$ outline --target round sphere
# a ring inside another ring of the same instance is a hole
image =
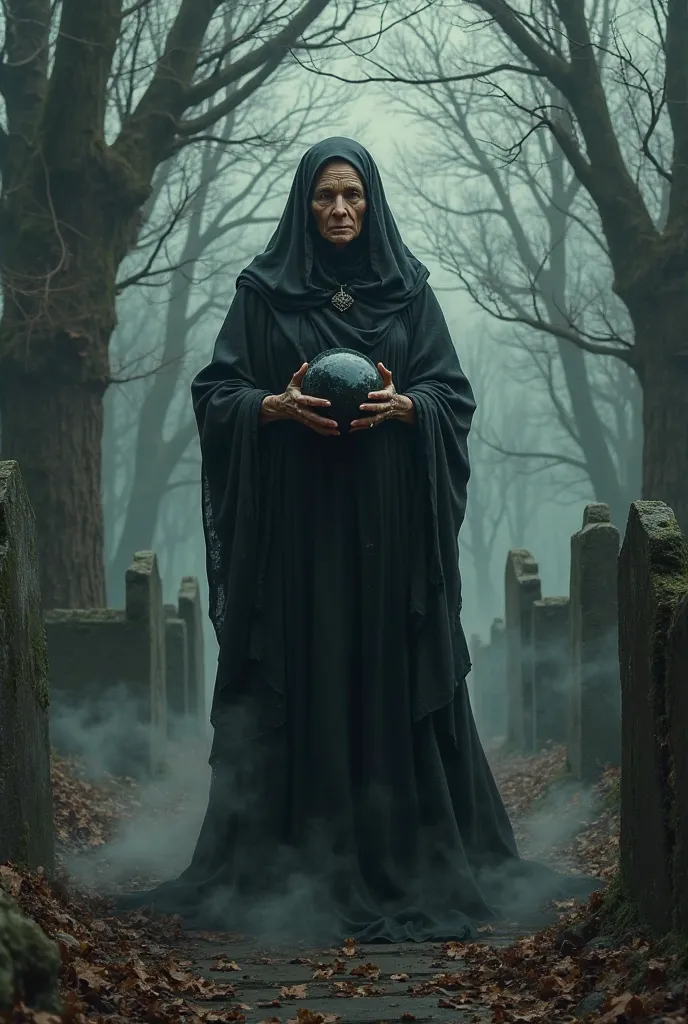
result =
[[[368,357],[352,349],[334,348],[320,353],[310,362],[302,383],[301,390],[303,394],[328,399],[332,406],[323,409],[321,414],[338,422],[340,433],[346,433],[352,420],[367,414],[361,412],[360,405],[366,401],[370,392],[381,390],[383,386],[382,379],[376,366]]]

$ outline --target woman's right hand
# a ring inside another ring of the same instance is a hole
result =
[[[305,362],[293,376],[285,392],[279,395],[269,395],[264,398],[261,408],[261,418],[264,423],[284,419],[291,419],[308,427],[323,436],[334,436],[340,433],[336,421],[327,418],[313,410],[328,408],[331,404],[328,400],[305,395],[301,391],[301,384],[309,365]]]

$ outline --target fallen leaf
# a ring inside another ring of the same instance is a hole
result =
[[[307,984],[296,984],[298,985],[284,986],[280,987],[280,997],[284,999],[302,999],[307,998]]]
[[[212,962],[210,966],[212,970],[220,972],[241,971],[241,968],[234,960],[218,959]]]

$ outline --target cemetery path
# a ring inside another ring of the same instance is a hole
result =
[[[441,943],[374,944],[321,949],[302,947],[267,946],[243,937],[191,933],[178,940],[176,955],[186,968],[216,984],[231,983],[233,990],[226,998],[212,1000],[223,1021],[233,1019],[225,1014],[234,1008],[238,1020],[245,1018],[246,1024],[295,1020],[315,1024],[310,1014],[324,1016],[324,1024],[337,1020],[339,1024],[414,1021],[418,1024],[447,1022],[479,1024],[493,1020],[491,999],[481,999],[468,966],[451,943],[449,956]],[[524,931],[506,926],[480,938],[486,946],[505,947]],[[208,1002],[186,999],[201,1010]]]

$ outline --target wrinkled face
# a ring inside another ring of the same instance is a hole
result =
[[[363,182],[355,169],[343,160],[336,160],[325,165],[317,178],[311,203],[313,212],[320,234],[326,239],[338,247],[344,246],[360,234],[366,209],[366,200]]]

